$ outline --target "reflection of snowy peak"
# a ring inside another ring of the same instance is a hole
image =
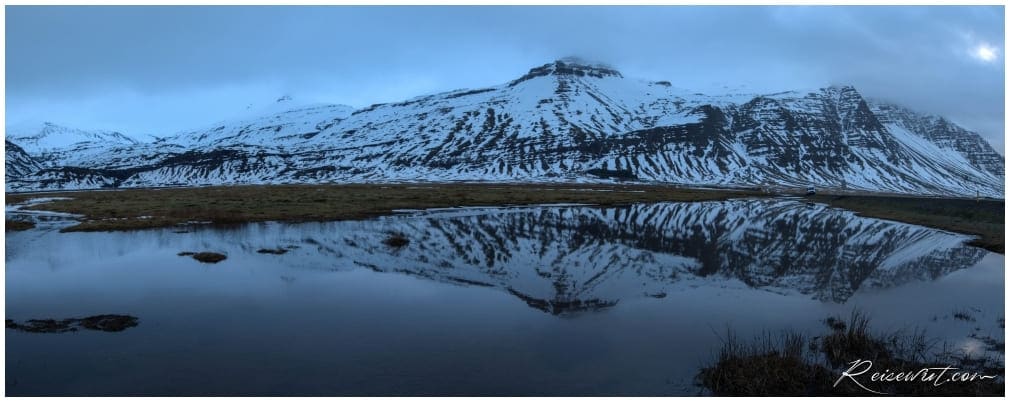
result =
[[[751,287],[779,293],[796,293],[827,301],[843,302],[862,289],[892,287],[915,281],[937,279],[951,272],[977,264],[988,252],[962,244],[968,237],[921,227],[855,216],[852,212],[793,201],[773,200],[739,200],[720,202],[642,204],[625,207],[556,206],[519,208],[453,209],[384,217],[372,220],[298,224],[264,223],[244,225],[236,229],[195,231],[192,236],[180,237],[167,228],[159,237],[159,247],[180,240],[167,251],[206,249],[226,253],[231,261],[268,258],[291,268],[320,270],[363,268],[461,285],[485,287],[513,295],[535,309],[557,314],[606,308],[629,298],[660,297],[692,287],[727,286]],[[391,233],[402,233],[410,243],[397,249],[383,243]],[[285,255],[257,254],[258,249],[288,248]]]
[[[687,284],[697,284],[707,278],[736,279],[751,287],[795,291],[825,300],[844,302],[862,286],[887,287],[915,280],[932,279],[977,263],[987,252],[962,245],[967,237],[916,226],[858,217],[851,212],[797,202],[765,201],[733,201],[639,205],[623,208],[569,207],[538,208],[454,216],[433,215],[406,219],[388,219],[381,231],[363,231],[345,238],[344,253],[358,264],[382,271],[397,271],[444,281],[486,285],[506,289],[534,306],[554,312],[606,306],[628,296],[661,295]],[[403,232],[412,244],[394,253],[380,247],[385,231]]]
[[[982,138],[943,119],[923,116],[889,105],[867,101],[851,86],[764,95],[704,95],[681,89],[665,81],[649,82],[628,78],[612,67],[567,58],[534,68],[506,84],[480,89],[451,91],[357,109],[336,105],[295,106],[283,98],[262,114],[165,137],[147,146],[126,146],[111,140],[105,152],[46,166],[54,170],[8,177],[12,189],[75,187],[80,173],[105,178],[112,187],[187,184],[418,180],[583,181],[615,178],[676,183],[739,186],[770,184],[831,187],[889,192],[1003,196],[1003,159]],[[66,174],[65,167],[77,168],[77,174]],[[8,132],[10,142],[21,144]],[[23,146],[32,157],[34,148]]]

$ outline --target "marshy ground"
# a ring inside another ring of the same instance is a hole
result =
[[[84,215],[82,222],[64,231],[111,231],[166,227],[193,222],[238,223],[261,221],[325,221],[362,219],[391,214],[398,210],[469,206],[489,206],[576,203],[613,205],[643,202],[720,200],[737,197],[756,196],[758,192],[742,191],[690,189],[654,186],[593,185],[421,184],[281,185],[116,190],[48,193],[44,197],[67,197],[30,206],[24,209],[72,213]],[[39,193],[5,195],[8,206],[44,196]]]
[[[814,201],[857,212],[861,216],[892,220],[977,236],[980,238],[968,243],[1000,254],[1004,254],[1004,201],[988,199],[952,199],[898,196],[838,195],[819,195],[810,198]]]
[[[362,219],[391,214],[398,210],[470,206],[490,206],[577,203],[605,206],[668,201],[706,201],[793,194],[770,194],[754,190],[705,189],[650,185],[583,184],[325,184],[321,185],[263,185],[110,190],[73,192],[6,194],[6,204],[11,205],[42,197],[51,197],[56,199],[23,208],[83,215],[81,222],[62,230],[67,231],[113,231],[168,227],[193,223],[227,224],[266,221],[325,221]],[[978,236],[972,244],[999,253],[1004,253],[1004,201],[879,195],[827,195],[816,195],[806,199],[854,211],[865,216],[893,220]],[[25,223],[7,220],[8,230],[25,230]]]
[[[886,334],[871,333],[869,317],[854,311],[847,321],[837,317],[830,317],[825,320],[827,334],[811,337],[796,333],[784,333],[776,338],[770,334],[746,343],[729,332],[715,362],[699,371],[696,379],[700,385],[717,396],[871,396],[875,395],[910,396],[1003,396],[1005,387],[1004,348],[1002,342],[991,344],[984,355],[977,356],[943,350],[931,353],[934,345],[922,331],[905,331]],[[947,380],[943,382],[924,380],[926,373],[938,373],[933,367],[955,367],[957,372],[997,376],[969,381]],[[891,381],[873,381],[872,372],[919,373],[915,380]],[[866,367],[873,368],[869,373],[838,380],[842,372],[859,373]],[[854,369],[852,365],[856,360],[871,361]]]
[[[81,329],[109,332],[120,332],[138,325],[138,318],[129,315],[105,314],[79,318],[57,319],[30,319],[23,322],[19,322],[12,320],[5,320],[6,328],[24,332],[39,333],[54,333],[75,332]]]

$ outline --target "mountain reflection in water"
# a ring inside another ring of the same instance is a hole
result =
[[[823,332],[823,318],[864,308],[885,331],[916,326],[957,348],[978,348],[979,338],[1003,333],[1003,256],[962,244],[969,237],[921,227],[855,216],[850,212],[788,199],[714,202],[645,204],[618,207],[558,206],[448,209],[412,212],[362,221],[314,223],[257,223],[226,227],[187,227],[125,232],[59,233],[67,218],[36,219],[37,228],[8,234],[6,242],[7,315],[17,327],[7,330],[7,382],[10,395],[690,395],[698,392],[692,380],[700,365],[720,349],[722,326],[743,336],[788,329],[815,335]],[[143,322],[119,332],[74,331],[58,335],[24,331],[25,320],[51,318],[59,331],[66,319],[112,313],[131,314]],[[218,252],[228,258],[214,265],[177,256],[180,251]],[[952,318],[959,311],[971,311],[973,322]]]
[[[968,237],[922,227],[856,216],[852,212],[794,201],[742,200],[722,202],[668,203],[599,208],[582,206],[430,213],[410,218],[392,218],[354,225],[321,226],[317,232],[308,231],[303,238],[286,240],[317,245],[314,250],[353,260],[356,264],[380,271],[400,272],[436,280],[503,288],[534,307],[554,314],[608,307],[625,298],[646,295],[663,295],[681,286],[733,279],[752,287],[780,291],[795,291],[822,300],[843,302],[861,287],[890,287],[914,280],[931,279],[977,264],[987,251],[962,244]],[[395,250],[381,246],[381,238],[388,232],[403,233],[411,243]]]
[[[259,223],[224,229],[200,230],[190,236],[167,230],[132,234],[132,246],[152,235],[160,248],[171,242],[181,249],[205,249],[234,254],[259,254],[261,258],[276,258],[277,263],[309,269],[345,269],[362,266],[380,272],[395,272],[442,282],[501,289],[521,299],[530,306],[555,315],[611,307],[623,299],[646,296],[661,297],[684,287],[736,284],[782,293],[798,292],[816,299],[843,303],[861,288],[888,288],[911,281],[933,279],[978,263],[988,252],[963,244],[970,237],[918,226],[858,216],[848,211],[792,200],[737,200],[714,202],[640,204],[620,207],[560,206],[434,210],[361,221],[293,224]],[[409,242],[394,248],[383,242],[393,234],[403,235]],[[284,255],[264,256],[263,249],[285,249]]]

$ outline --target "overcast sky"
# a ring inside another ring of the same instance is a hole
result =
[[[37,121],[51,121],[77,127],[163,135],[233,117],[287,94],[302,102],[342,103],[358,107],[452,89],[491,86],[517,78],[533,67],[570,55],[608,63],[628,77],[670,81],[680,87],[712,92],[725,85],[763,92],[851,83],[866,96],[894,101],[921,111],[943,115],[985,136],[1003,154],[1004,88],[1004,13],[1002,7],[709,7],[687,6],[643,7],[6,7],[6,96],[8,125]]]

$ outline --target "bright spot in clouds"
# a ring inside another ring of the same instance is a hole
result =
[[[997,55],[997,50],[993,47],[986,44],[981,44],[974,50],[973,55],[977,58],[986,62],[995,60]]]

